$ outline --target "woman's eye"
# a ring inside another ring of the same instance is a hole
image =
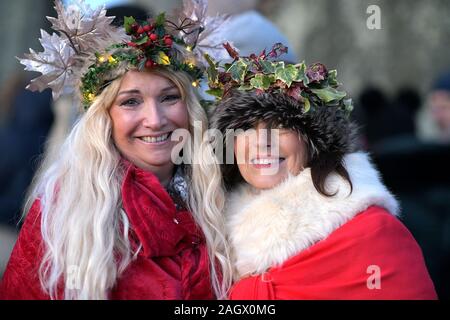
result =
[[[128,99],[124,101],[119,105],[123,106],[134,106],[139,104],[141,102],[137,99],[135,98],[132,98]]]
[[[181,96],[177,94],[172,94],[174,95],[169,95],[165,96],[162,98],[162,102],[174,102],[180,99],[181,97]]]

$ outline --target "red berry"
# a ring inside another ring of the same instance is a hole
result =
[[[145,64],[146,69],[147,68],[150,68],[154,66],[155,64],[155,62],[149,59],[148,59]]]
[[[166,38],[165,37],[164,42],[167,46],[172,46],[173,42],[174,41],[170,38]]]
[[[127,42],[127,45],[131,47],[135,47],[138,45],[136,43],[132,42]]]
[[[151,29],[150,25],[145,25],[144,27],[143,25],[143,29],[145,32],[149,32]]]
[[[138,34],[140,34],[144,33],[144,28],[143,27],[139,27],[137,31]]]
[[[152,45],[153,42],[149,39],[146,43],[145,42],[143,46],[146,47],[150,47],[148,46]]]
[[[150,36],[150,38],[152,41],[156,41],[158,38],[158,36],[154,33],[153,32]]]

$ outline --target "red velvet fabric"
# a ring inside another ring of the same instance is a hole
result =
[[[137,257],[123,273],[110,293],[110,299],[214,299],[210,283],[208,255],[204,237],[189,211],[177,211],[173,201],[154,175],[125,162],[126,172],[122,187],[123,207],[128,216],[132,230],[130,236],[134,248],[143,245]],[[37,274],[42,255],[43,247],[40,226],[40,205],[38,199],[33,205],[25,221],[0,285],[0,299],[49,299],[42,289]]]
[[[410,233],[399,220],[380,207],[371,207],[336,230],[327,238],[319,242],[286,261],[280,266],[271,268],[265,274],[246,278],[239,281],[233,286],[230,299],[268,299],[353,299],[357,300],[368,299],[436,299],[437,295],[425,265],[421,250]],[[378,287],[373,277],[377,272],[371,266],[379,267],[380,282]]]

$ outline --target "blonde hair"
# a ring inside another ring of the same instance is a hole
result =
[[[41,231],[45,247],[43,258],[39,271],[39,276],[43,289],[54,299],[107,299],[109,291],[137,253],[131,250],[128,234],[130,226],[126,213],[121,208],[121,183],[123,176],[120,165],[120,155],[112,140],[112,126],[109,110],[120,88],[121,78],[111,82],[97,98],[75,125],[61,148],[58,160],[48,165],[44,161],[35,179],[34,185],[26,201],[24,212],[28,212],[34,200],[39,197],[41,204]],[[208,161],[214,154],[210,145],[203,143],[201,139],[191,139],[191,143],[186,146],[184,150],[192,158],[192,165],[187,166],[191,177],[188,206],[205,236],[210,260],[211,285],[217,298],[222,299],[226,298],[232,279],[229,251],[225,238],[224,224],[222,213],[225,198],[222,186],[221,174],[219,166]],[[177,85],[187,106],[190,126],[189,130],[192,135],[196,129],[191,125],[198,121],[202,123],[202,134],[207,128],[207,117],[194,92],[189,78],[184,72],[174,72],[164,68],[155,68],[150,72],[166,77]],[[58,289],[61,285],[61,281],[66,281],[64,287],[64,297],[58,297]],[[76,282],[76,290],[67,284],[68,279]],[[77,277],[72,279],[74,270]],[[50,154],[48,159],[55,159]]]

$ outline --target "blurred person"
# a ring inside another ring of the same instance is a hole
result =
[[[226,40],[239,50],[240,54],[244,55],[249,55],[257,50],[270,49],[274,43],[283,43],[290,49],[282,58],[286,61],[291,62],[298,61],[297,56],[285,35],[281,32],[277,26],[259,12],[257,11],[259,2],[258,0],[234,0],[230,1],[210,0],[208,7],[208,15],[225,14],[231,15],[227,23],[226,28],[222,28],[226,34]]]
[[[167,21],[161,16],[156,20],[139,22],[129,17],[125,22],[125,29],[108,26],[109,18],[100,21],[94,37],[78,38],[79,30],[92,22],[88,11],[77,17],[77,10],[67,10],[57,0],[58,16],[57,25],[67,25],[64,19],[81,19],[63,36],[43,34],[41,41],[44,48],[49,49],[47,41],[61,45],[62,50],[51,55],[66,53],[71,62],[59,82],[51,79],[51,65],[47,65],[42,77],[34,80],[29,89],[51,87],[55,99],[68,84],[77,83],[76,89],[80,90],[80,106],[84,110],[52,163],[41,167],[25,206],[28,213],[0,285],[0,299],[203,299],[224,298],[229,285],[230,271],[227,246],[224,236],[221,208],[224,199],[220,186],[220,168],[214,162],[212,148],[199,148],[203,131],[207,129],[206,113],[199,103],[196,88],[205,66],[193,56],[201,46],[188,51],[187,47],[198,39],[184,37],[187,33],[169,27],[179,20]],[[192,161],[175,166],[171,154],[177,143],[170,138],[176,130],[200,134],[200,139],[182,140],[183,154]],[[34,71],[33,61],[50,52],[28,54],[21,62]],[[199,16],[192,31],[210,30]],[[175,20],[191,16],[188,7]],[[67,33],[71,39],[70,44],[66,40]],[[81,41],[90,38],[88,45]]]
[[[366,149],[373,151],[381,151],[404,144],[409,146],[417,143],[415,136],[415,112],[408,98],[412,95],[408,92],[404,92],[400,91],[398,96],[392,101],[381,89],[374,87],[367,87],[360,93],[358,104],[358,112],[356,120],[362,129],[362,133],[366,142]]]
[[[36,169],[37,164],[43,153],[45,143],[53,123],[54,117],[51,107],[51,94],[49,90],[39,93],[24,90],[24,86],[28,78],[19,73],[10,78],[4,86],[1,96],[4,123],[0,126],[0,234],[1,241],[0,260],[0,275],[5,268],[15,241],[17,237],[17,232],[23,201]]]
[[[442,75],[435,81],[428,95],[428,99],[424,107],[421,111],[418,117],[418,124],[420,131],[420,136],[424,141],[443,143],[448,144],[450,141],[450,72]]]
[[[0,128],[0,148],[2,152],[0,159],[0,222],[9,225],[14,228],[19,220],[21,208],[25,194],[34,174],[36,167],[36,163],[44,150],[44,146],[54,120],[54,116],[51,106],[51,92],[47,90],[41,93],[31,92],[27,90],[18,90],[12,99],[10,110],[10,116],[6,124]]]

